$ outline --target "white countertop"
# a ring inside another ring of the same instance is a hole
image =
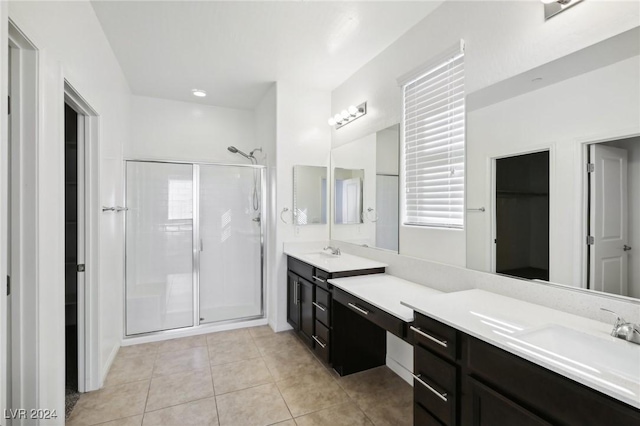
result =
[[[330,273],[388,267],[388,265],[383,263],[360,257],[344,253],[343,254],[334,256],[327,252],[320,250],[310,251],[312,252],[291,248],[285,248],[285,254]]]
[[[426,294],[422,296],[402,298],[403,305],[479,339],[592,388],[640,409],[640,346],[610,336],[611,325],[489,292],[476,289],[438,295]],[[581,344],[584,350],[576,350]],[[615,362],[620,358],[627,362]]]
[[[401,304],[401,300],[413,300],[417,298],[424,298],[430,295],[443,294],[440,291],[386,274],[373,274],[369,275],[332,279],[328,280],[329,283],[398,318],[406,322],[412,322],[414,318],[414,310]]]

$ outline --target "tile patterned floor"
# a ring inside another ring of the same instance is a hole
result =
[[[412,425],[412,388],[385,366],[341,378],[332,370],[316,359],[312,352],[291,332],[273,333],[268,325],[121,348],[112,366],[103,389],[82,395],[68,420],[67,425],[151,426],[156,425],[168,426],[205,425],[233,426],[271,425],[298,426]]]

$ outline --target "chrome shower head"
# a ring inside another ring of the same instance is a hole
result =
[[[245,158],[250,159],[253,157],[247,154],[242,151],[238,150],[237,148],[233,146],[229,146],[227,149],[231,152],[233,153],[237,153],[245,157]]]

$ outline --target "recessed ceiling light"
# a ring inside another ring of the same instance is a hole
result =
[[[192,92],[193,95],[199,97],[204,97],[207,95],[206,91],[198,89],[193,89]]]

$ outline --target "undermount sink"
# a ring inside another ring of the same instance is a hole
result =
[[[336,259],[340,259],[340,255],[335,255],[322,251],[320,252],[316,252],[305,254],[305,257],[316,260],[325,260]]]
[[[596,336],[560,326],[553,325],[542,328],[531,330],[526,330],[511,336],[507,344],[536,357],[542,358],[546,361],[568,368],[578,374],[588,376],[601,382],[605,385],[611,385],[611,381],[619,382],[619,378],[632,383],[635,387],[640,385],[640,345],[633,344],[610,336]],[[635,390],[627,389],[632,394]]]

